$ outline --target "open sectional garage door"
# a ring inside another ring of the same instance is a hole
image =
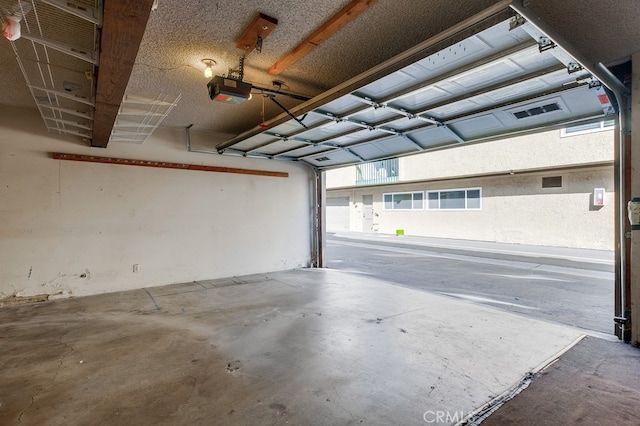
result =
[[[218,146],[219,153],[307,162],[320,169],[324,169],[412,154],[443,147],[488,140],[496,137],[614,115],[615,111],[613,98],[602,83],[575,58],[515,11],[509,9],[473,19],[457,28],[435,37],[384,64],[309,101],[256,129],[244,133]]]

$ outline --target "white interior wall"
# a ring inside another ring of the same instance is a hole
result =
[[[288,269],[308,265],[310,260],[310,172],[299,164],[186,152],[183,130],[158,129],[150,139],[140,145],[111,143],[107,149],[91,148],[76,139],[48,134],[35,111],[2,109],[0,117],[0,298],[49,294],[58,297],[82,295]],[[54,160],[49,155],[56,152],[288,172],[288,178],[126,166]],[[139,265],[139,272],[133,273],[133,264]]]
[[[351,200],[351,231],[362,231],[362,195],[372,194],[374,202],[374,227],[379,233],[395,234],[397,229],[403,229],[407,235],[503,242],[511,243],[613,250],[614,206],[613,168],[609,167],[590,169],[508,175],[501,177],[491,177],[381,186],[331,190],[327,191],[329,197],[349,196]],[[384,210],[382,201],[383,193],[455,189],[482,187],[482,210],[457,211],[453,210],[418,210],[404,211]],[[561,188],[541,188],[543,176],[562,176],[563,184]],[[593,190],[602,186],[606,189],[605,206],[593,207]]]

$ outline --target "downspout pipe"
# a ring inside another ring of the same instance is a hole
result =
[[[618,138],[617,157],[615,161],[618,166],[618,173],[617,177],[619,190],[616,196],[616,203],[618,210],[616,233],[619,244],[616,248],[617,266],[616,274],[619,278],[620,292],[620,314],[623,318],[617,318],[621,324],[626,323],[629,319],[624,317],[626,304],[624,288],[626,280],[625,266],[627,261],[627,255],[625,245],[625,237],[626,205],[624,197],[625,192],[624,181],[624,166],[625,162],[624,153],[625,130],[627,126],[626,111],[628,99],[632,92],[601,63],[591,64],[581,53],[577,51],[561,36],[532,10],[527,7],[529,0],[514,0],[509,6],[569,54],[586,70],[612,92],[616,99],[618,106]],[[624,325],[621,326],[621,339],[624,334]]]
[[[185,127],[185,132],[186,144],[188,152],[192,152],[191,141],[190,134],[190,130],[193,125],[194,124],[189,124],[189,125]]]

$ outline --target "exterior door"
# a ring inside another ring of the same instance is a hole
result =
[[[363,195],[363,232],[371,232],[373,229],[373,195]]]

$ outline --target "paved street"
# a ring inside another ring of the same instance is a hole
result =
[[[328,234],[327,251],[327,268],[379,277],[404,286],[445,295],[506,310],[530,317],[578,327],[585,331],[613,335],[613,252],[516,245],[375,234],[342,233]],[[456,312],[451,312],[451,322],[456,320]]]

